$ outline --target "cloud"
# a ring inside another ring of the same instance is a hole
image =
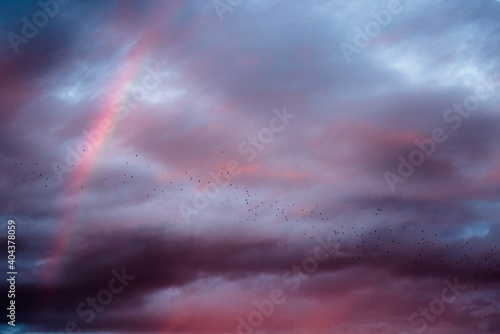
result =
[[[459,123],[445,119],[446,112],[475,94],[479,82],[498,83],[498,1],[419,1],[414,9],[408,1],[400,1],[402,10],[347,64],[339,43],[353,40],[356,27],[363,27],[388,5],[369,2],[279,1],[271,3],[247,0],[227,11],[222,22],[210,1],[69,2],[16,53],[7,37],[0,46],[0,148],[2,173],[0,177],[0,243],[7,245],[7,220],[16,221],[16,327],[27,333],[64,332],[71,321],[85,333],[238,333],[244,321],[256,333],[341,333],[415,332],[420,326],[409,319],[415,311],[421,320],[420,308],[439,298],[447,280],[469,286],[432,321],[426,320],[426,333],[498,333],[498,197],[500,186],[498,87]],[[406,159],[440,127],[447,138],[392,192],[383,175],[387,171],[397,174],[401,156]],[[213,180],[209,173],[222,171],[234,159],[243,169],[186,223],[178,209],[181,204],[193,206],[193,199]],[[41,8],[37,2],[8,2],[1,3],[2,33],[21,32],[24,17],[31,18]],[[250,162],[239,146],[269,127],[275,111],[285,109],[295,117],[265,145],[254,147],[256,155]],[[94,320],[77,308],[92,298],[102,301],[113,277],[122,270],[135,277],[118,293],[110,292],[113,301],[96,306]],[[307,275],[304,262],[327,237],[341,246]],[[286,300],[260,321],[256,304],[267,301],[277,288]],[[112,127],[85,152],[78,144],[99,129],[104,119]],[[160,79],[152,90],[143,88],[154,70]],[[60,181],[53,167],[54,161],[68,167]],[[8,291],[6,280],[0,286]]]

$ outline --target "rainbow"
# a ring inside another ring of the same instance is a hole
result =
[[[51,305],[55,288],[58,284],[64,269],[64,260],[68,258],[72,249],[75,245],[73,235],[81,225],[80,208],[78,204],[82,202],[86,195],[82,188],[88,181],[92,173],[98,165],[103,150],[119,127],[119,123],[125,118],[116,109],[116,97],[127,93],[128,87],[144,77],[140,74],[144,72],[147,56],[158,40],[154,37],[137,42],[130,50],[123,61],[124,66],[120,68],[109,84],[110,88],[95,117],[92,121],[92,129],[99,129],[103,121],[107,120],[112,126],[112,130],[105,134],[101,132],[103,136],[99,141],[92,146],[92,151],[81,157],[82,161],[73,170],[65,186],[65,194],[75,196],[75,201],[63,210],[60,216],[63,223],[51,244],[52,246],[49,256],[49,260],[43,265],[40,284],[46,295],[48,305]],[[39,313],[45,314],[50,308],[39,309]],[[155,37],[161,34],[150,34]]]

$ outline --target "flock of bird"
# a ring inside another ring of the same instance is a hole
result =
[[[208,205],[213,210],[221,210],[221,206],[228,212],[235,213],[234,224],[249,224],[255,222],[262,222],[290,224],[294,230],[300,230],[300,235],[312,240],[326,231],[335,236],[336,240],[341,246],[338,251],[343,253],[344,260],[391,262],[405,260],[405,265],[411,265],[430,268],[446,268],[455,273],[474,274],[478,283],[483,279],[498,279],[500,271],[499,258],[499,250],[495,244],[487,248],[477,239],[445,241],[445,236],[440,236],[436,228],[424,227],[416,223],[387,227],[375,227],[373,220],[380,222],[384,220],[382,207],[373,208],[372,216],[366,216],[366,226],[351,225],[347,222],[339,223],[335,217],[330,217],[316,205],[302,205],[298,203],[275,199],[271,200],[264,196],[260,196],[248,186],[240,184],[235,176]],[[182,173],[183,177],[176,177],[168,180],[169,173],[163,172],[157,177],[162,181],[148,189],[140,184],[139,176],[134,179],[134,171],[137,171],[137,162],[126,161],[120,174],[121,181],[117,181],[115,177],[105,176],[98,182],[114,186],[135,182],[136,188],[144,202],[165,193],[169,195],[176,192],[187,194],[201,185],[211,182],[208,177],[202,178],[194,172],[187,170]],[[56,174],[47,175],[47,168],[43,168],[40,163],[14,162],[13,165],[20,170],[18,182],[34,185],[43,182],[44,188],[60,186]],[[298,235],[292,235],[282,244],[288,248],[293,242],[300,242]],[[77,165],[72,172],[65,175],[67,179],[80,172]],[[136,161],[140,161],[139,154],[135,154]],[[150,173],[154,173],[150,166],[146,166]],[[495,312],[487,317],[497,317]],[[80,184],[82,190],[88,185]],[[227,211],[228,205],[232,211]],[[85,191],[91,192],[92,188]]]

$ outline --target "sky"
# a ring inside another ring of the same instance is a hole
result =
[[[73,0],[5,1],[0,3],[0,219],[2,318],[0,330],[6,333],[74,333],[327,334],[500,333],[500,80],[500,1],[492,0],[348,0],[82,1]]]

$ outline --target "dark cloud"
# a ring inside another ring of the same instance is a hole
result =
[[[498,99],[498,1],[399,1],[400,11],[347,60],[340,43],[356,44],[357,32],[390,7],[368,1],[279,1],[270,3],[250,0],[233,4],[221,21],[212,1],[69,1],[16,52],[9,41],[8,32],[22,34],[23,17],[30,19],[42,8],[37,1],[3,1],[0,6],[0,30],[5,37],[0,47],[0,167],[0,242],[7,246],[7,221],[16,220],[16,329],[24,333],[64,333],[68,323],[74,322],[84,333],[242,333],[241,322],[259,321],[254,312],[279,289],[284,300],[253,329],[269,333],[413,333],[425,323],[427,333],[497,333],[499,329],[498,258],[500,177]],[[420,309],[437,307],[444,288],[456,281],[464,287],[434,320],[426,319]],[[403,177],[400,157],[410,162],[425,141],[428,154],[422,152],[425,162]],[[468,113],[448,112],[457,105],[472,105],[485,89],[491,92]],[[121,291],[113,294],[117,276],[132,275]],[[429,145],[434,130],[440,128],[447,139]],[[88,298],[107,301],[106,296],[113,296],[109,304],[99,303],[94,312]],[[388,171],[400,179],[392,189],[385,176]],[[239,162],[235,173],[228,173],[230,161]],[[1,282],[2,291],[9,291],[8,283]],[[5,293],[2,304],[10,303]],[[11,330],[4,322],[0,329]]]

